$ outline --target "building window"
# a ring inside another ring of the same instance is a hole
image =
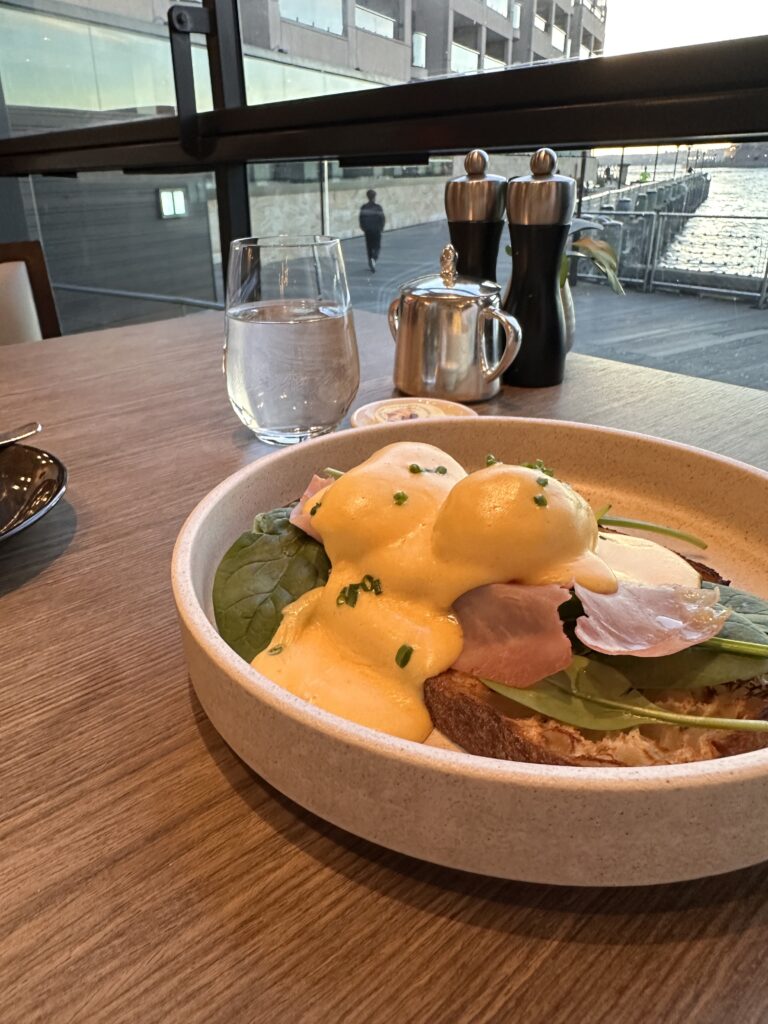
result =
[[[342,0],[280,0],[279,4],[281,17],[287,20],[292,20],[317,29],[339,35],[343,35],[343,7]]]
[[[506,18],[509,16],[509,0],[486,0],[486,3],[489,8]]]
[[[513,30],[519,30],[521,22],[521,14],[522,4],[519,2],[514,2],[512,6],[512,24]]]
[[[536,28],[543,32],[546,32],[548,27],[546,18],[543,16],[537,13],[534,18],[534,24]]]
[[[162,219],[178,218],[188,216],[188,211],[186,193],[185,189],[160,189],[158,192],[160,215]]]
[[[477,71],[479,64],[479,52],[454,42],[451,46],[451,71],[457,73]]]
[[[395,38],[395,20],[392,18],[362,6],[356,5],[355,10],[355,24],[357,28],[366,30],[375,34],[391,39]]]
[[[412,66],[422,68],[426,68],[426,33],[422,32],[412,32]]]

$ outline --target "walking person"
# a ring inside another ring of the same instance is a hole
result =
[[[365,236],[369,270],[375,273],[375,267],[380,251],[382,234],[385,224],[385,216],[382,206],[376,203],[376,192],[371,188],[366,193],[368,201],[361,206],[359,214],[359,225]]]

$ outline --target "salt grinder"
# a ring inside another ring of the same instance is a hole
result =
[[[476,148],[467,154],[464,163],[466,174],[445,183],[445,205],[451,242],[458,254],[457,272],[460,276],[491,281],[496,281],[496,264],[504,217],[504,207],[507,184],[505,177],[486,173],[489,159],[485,151]]]
[[[531,158],[531,174],[510,180],[507,189],[507,207],[512,253],[512,275],[503,308],[520,322],[525,339],[518,357],[506,371],[503,379],[506,384],[525,387],[545,387],[559,384],[563,380],[566,351],[566,330],[560,288],[561,265],[575,205],[576,185],[574,179],[557,174],[557,156],[551,149],[541,148]]]

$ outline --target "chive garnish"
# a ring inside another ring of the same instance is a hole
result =
[[[548,500],[544,494],[538,494],[533,497],[534,503],[539,507],[546,507],[548,504]]]
[[[333,479],[337,479],[344,475],[343,471],[338,470],[332,467],[327,467],[322,470],[323,471],[319,474],[324,477],[332,477]]]
[[[413,653],[413,648],[409,645],[403,644],[398,650],[395,656],[396,664],[403,670],[408,664]]]
[[[402,505],[408,500],[408,496],[406,492],[402,491],[399,491],[394,493],[393,497],[394,503],[398,505]]]
[[[268,649],[267,653],[272,656],[280,654],[283,650],[283,645],[277,645]]]
[[[486,457],[486,467],[492,466],[498,463],[499,460],[490,452]]]
[[[380,580],[367,573],[359,583],[351,583],[342,588],[337,597],[336,602],[338,606],[346,604],[350,607],[354,608],[357,602],[360,590],[367,593],[372,593],[377,596],[382,593],[382,588]]]
[[[408,469],[412,474],[427,473],[434,473],[440,475],[445,475],[448,471],[446,467],[441,465],[434,468],[429,468],[420,466],[414,463],[409,465]]]
[[[422,467],[414,463],[409,465],[409,471],[414,474],[418,474],[423,472]]]
[[[446,475],[447,473],[447,468],[444,466],[440,465],[435,468],[434,472],[440,475]]]
[[[539,486],[544,487],[548,486],[549,478],[547,477],[538,477],[536,481]]]
[[[310,516],[314,516],[317,512],[321,506],[322,502],[317,502],[310,510]]]
[[[556,475],[553,469],[547,467],[541,459],[537,459],[533,462],[523,463],[523,467],[538,471],[543,474],[549,477],[553,477]]]

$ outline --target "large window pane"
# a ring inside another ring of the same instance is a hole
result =
[[[222,288],[213,175],[124,175],[118,172],[80,174],[77,178],[36,176],[22,180],[23,204],[29,235],[42,241],[64,333],[70,333],[121,324],[167,318],[197,311],[197,303],[211,305],[221,300]]]
[[[112,27],[113,15],[82,6],[82,18],[47,14],[9,6],[0,1],[0,95],[5,106],[12,135],[55,129],[78,127],[175,113],[175,95],[167,27],[148,18],[145,25],[137,20],[133,29]],[[204,47],[195,46],[193,56],[195,66],[198,109],[205,110],[211,108],[211,90]]]
[[[606,242],[613,248],[626,295],[614,294],[604,273],[573,247],[570,256],[576,351],[755,387],[768,388],[768,310],[765,306],[768,294],[768,167],[755,166],[768,152],[765,144],[742,145],[560,153],[560,172],[583,181],[580,235]],[[362,168],[317,161],[250,166],[253,233],[325,231],[342,239],[354,307],[384,314],[403,282],[438,272],[441,248],[450,240],[444,207],[444,182],[462,172],[463,156],[432,158],[427,165]],[[373,268],[358,215],[371,189],[384,212],[385,226]],[[508,177],[527,173],[530,154],[491,154],[491,170]],[[509,232],[505,226],[498,255],[497,279],[504,290],[513,269],[505,249]]]

